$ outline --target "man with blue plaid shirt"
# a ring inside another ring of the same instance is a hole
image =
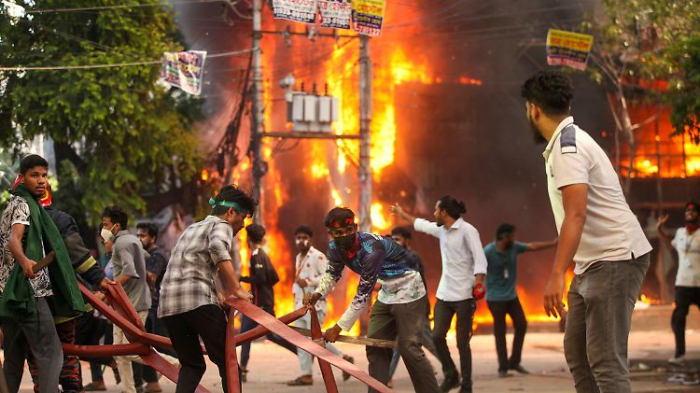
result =
[[[250,294],[241,289],[231,253],[235,234],[243,228],[245,218],[253,214],[256,203],[253,198],[234,186],[226,186],[210,202],[213,212],[203,220],[193,224],[184,231],[173,250],[161,287],[158,317],[162,319],[168,329],[172,343],[181,363],[176,393],[189,393],[195,391],[206,369],[206,365],[199,342],[200,336],[204,343],[210,360],[218,366],[223,388],[227,392],[227,383],[225,361],[225,342],[227,318],[218,300],[214,278],[218,269],[228,295],[250,301]]]

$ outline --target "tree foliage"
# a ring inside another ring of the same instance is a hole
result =
[[[614,160],[619,171],[620,153],[617,139],[620,134],[626,139],[630,147],[630,162],[634,161],[636,146],[635,132],[656,119],[656,115],[633,124],[629,114],[629,106],[634,102],[651,102],[661,107],[670,106],[675,134],[688,131],[693,140],[699,141],[697,128],[685,126],[695,124],[700,108],[700,98],[697,94],[697,81],[693,85],[692,78],[700,73],[700,61],[689,61],[689,44],[700,36],[700,2],[680,0],[603,0],[603,14],[591,17],[582,27],[583,31],[594,35],[595,40],[591,55],[590,75],[608,91],[610,109],[616,124],[616,148]],[[630,190],[632,170],[627,170],[627,179],[623,182],[626,192]]]
[[[173,186],[175,178],[189,180],[195,172],[198,160],[192,122],[192,102],[180,92],[159,84],[159,64],[82,69],[9,71],[0,74],[0,141],[4,146],[19,145],[39,134],[53,138],[58,162],[59,176],[59,192],[70,191],[64,198],[77,197],[87,213],[98,214],[104,206],[116,203],[134,210],[145,209],[144,193],[156,194]],[[114,64],[160,60],[163,52],[181,50],[177,28],[172,13],[162,0],[45,0],[38,2],[31,0],[16,0],[27,10],[27,15],[16,20],[5,17],[0,18],[0,57],[3,67],[72,66]],[[54,12],[37,12],[42,10],[78,8],[89,7],[94,9]],[[142,6],[130,8],[94,8],[137,4]],[[4,15],[4,7],[0,4],[0,15]]]

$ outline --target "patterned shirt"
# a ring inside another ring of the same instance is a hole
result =
[[[329,245],[328,256],[329,262],[328,267],[316,291],[324,297],[330,292],[341,277],[344,267],[348,266],[352,271],[360,275],[357,292],[350,305],[341,318],[337,321],[337,325],[345,331],[349,331],[360,315],[362,311],[370,302],[373,289],[377,281],[382,285],[377,300],[386,304],[396,304],[407,303],[422,298],[426,293],[420,274],[411,268],[408,262],[408,254],[406,250],[390,239],[369,233],[359,232],[359,249],[354,256],[348,257],[344,251],[340,250],[333,239]]]
[[[303,288],[296,283],[296,279],[293,285],[293,291],[295,298],[295,309],[303,307],[303,298],[306,293],[313,293],[316,289],[325,273],[328,265],[328,261],[326,257],[323,253],[312,246],[304,257],[299,253],[296,257],[295,266],[297,278],[305,280],[308,285]],[[327,313],[327,303],[325,297],[317,301],[315,305],[316,310],[325,314]]]
[[[16,224],[21,224],[26,226],[30,225],[29,219],[30,215],[29,204],[21,197],[13,195],[10,200],[9,203],[0,220],[0,293],[3,290],[14,267],[15,259],[9,249],[9,242],[11,235],[11,227]],[[44,268],[37,273],[34,279],[29,280],[36,297],[44,297],[53,295],[47,268]]]
[[[172,252],[161,286],[158,317],[165,317],[190,311],[204,305],[219,304],[214,279],[218,264],[223,261],[232,260],[231,253],[234,234],[231,224],[215,216],[210,215],[203,220],[189,226],[181,235]],[[239,270],[240,266],[234,266],[234,270]]]

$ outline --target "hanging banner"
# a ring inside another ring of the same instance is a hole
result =
[[[284,19],[297,22],[301,22],[311,24],[315,24],[316,20],[317,6],[317,0],[273,0],[273,10],[274,18],[279,19]]]
[[[323,27],[327,27],[341,29],[350,29],[351,27],[352,4],[347,0],[318,0],[318,6],[320,13],[320,25]]]
[[[549,65],[561,65],[585,71],[589,54],[593,44],[594,37],[590,35],[552,29],[549,28],[546,45],[547,61]]]
[[[204,64],[207,52],[205,51],[186,51],[184,52],[165,52],[162,59],[161,76],[166,82],[190,94],[199,95],[201,91]]]
[[[376,37],[380,35],[382,26],[385,6],[385,0],[353,0],[352,5],[352,19],[353,29],[359,34]]]

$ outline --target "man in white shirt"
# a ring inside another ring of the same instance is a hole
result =
[[[445,378],[441,386],[442,391],[446,392],[460,385],[460,393],[472,392],[472,383],[471,374],[472,366],[470,345],[473,318],[476,307],[475,301],[484,297],[485,293],[483,282],[487,267],[487,263],[480,237],[476,228],[462,219],[461,215],[467,212],[463,203],[450,196],[443,196],[436,204],[434,214],[436,222],[414,217],[405,212],[397,205],[391,207],[391,211],[397,216],[413,224],[415,230],[439,238],[442,262],[442,273],[436,295],[437,300],[434,312],[434,321],[433,340],[442,365]],[[446,340],[446,336],[455,314],[457,315],[457,346],[460,354],[461,382],[455,365],[451,358]]]
[[[668,221],[668,215],[661,216],[657,224],[657,228],[660,239],[669,250],[676,249],[678,257],[678,268],[675,285],[675,306],[672,316],[671,324],[675,339],[675,356],[668,361],[675,364],[681,364],[685,358],[685,333],[686,319],[690,306],[694,304],[700,308],[700,232],[698,228],[700,224],[700,204],[694,201],[686,203],[685,214],[685,226],[678,229],[672,241],[664,231],[663,225]]]
[[[312,245],[313,231],[309,226],[299,226],[294,232],[296,248],[300,251],[295,260],[295,274],[293,286],[293,290],[295,301],[295,309],[302,308],[305,294],[314,292],[318,286],[326,270],[328,263],[326,256]],[[297,350],[302,375],[286,384],[290,386],[304,386],[313,384],[313,356],[305,351]],[[325,298],[321,298],[316,302],[315,307],[319,321],[322,327],[327,311],[327,303]],[[294,323],[297,328],[311,329],[311,315],[308,313]],[[327,343],[325,347],[338,356],[342,356],[346,360],[354,364],[354,358],[344,355],[332,343]],[[343,380],[349,379],[350,375],[343,371]]]
[[[628,339],[632,312],[645,274],[649,265],[649,253],[652,249],[636,217],[629,208],[621,188],[618,176],[605,152],[587,133],[575,125],[570,113],[570,105],[575,93],[570,78],[559,71],[548,70],[539,72],[525,82],[522,88],[522,95],[526,100],[527,117],[536,141],[548,143],[544,153],[549,194],[559,238],[554,264],[544,296],[545,310],[549,316],[561,316],[564,308],[565,274],[572,262],[575,262],[575,276],[568,291],[568,310],[564,340],[565,355],[574,380],[577,392],[631,392],[627,361]]]

